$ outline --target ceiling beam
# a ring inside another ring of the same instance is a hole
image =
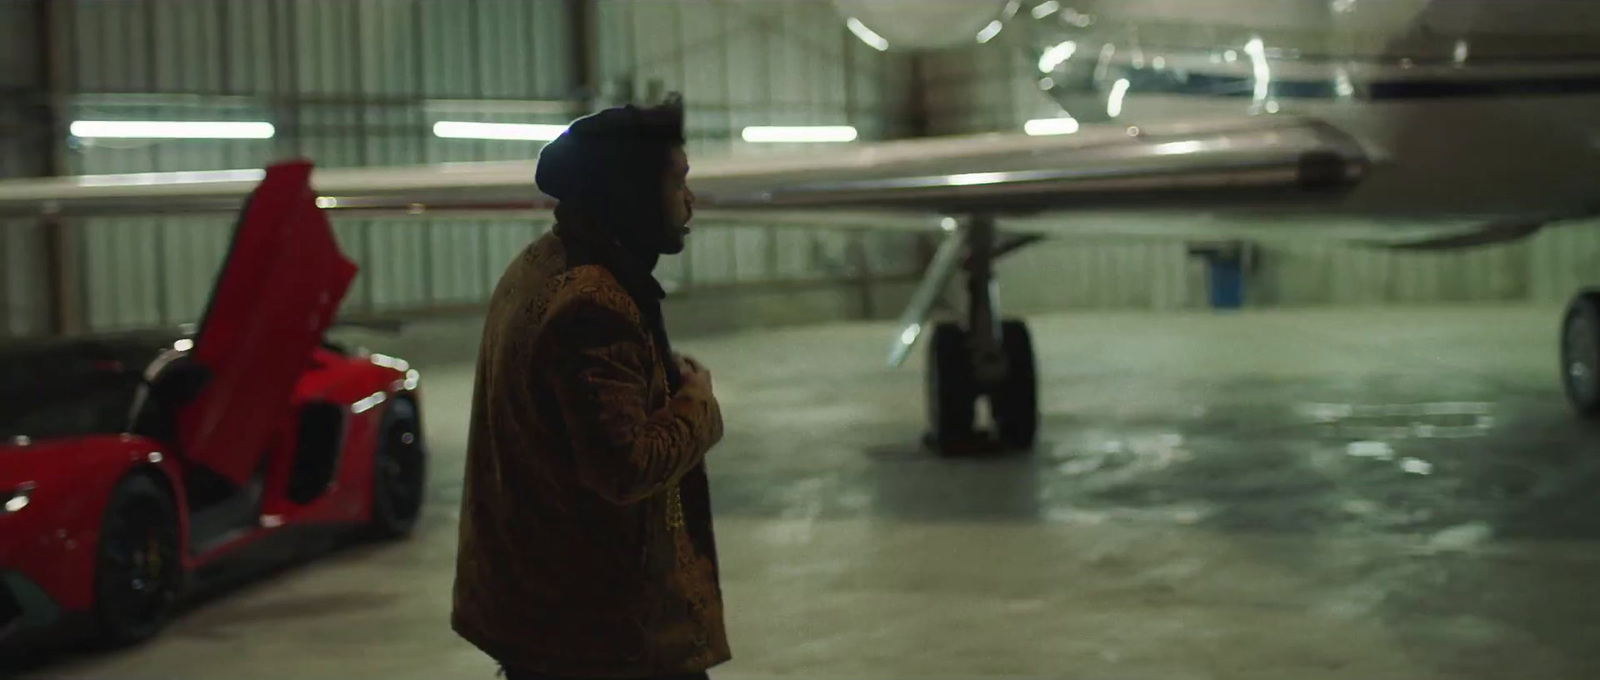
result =
[[[599,39],[598,14],[595,0],[567,0],[567,17],[570,23],[568,33],[570,37],[569,80],[571,91],[569,98],[573,100],[584,114],[594,110],[599,96]]]
[[[37,160],[35,175],[49,177],[67,174],[66,105],[70,94],[72,45],[67,28],[72,25],[71,3],[36,0],[32,3],[35,71],[33,80],[34,92],[23,100],[29,109],[30,128],[25,134],[31,156]],[[48,316],[46,327],[52,335],[66,335],[82,332],[85,326],[84,307],[82,303],[79,232],[75,224],[45,216],[43,225],[42,254],[45,272],[44,286]]]

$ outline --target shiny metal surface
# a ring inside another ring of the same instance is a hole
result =
[[[860,170],[840,169],[824,183],[772,178],[773,187],[745,194],[737,181],[702,180],[711,205],[756,206],[863,206],[1006,213],[1071,208],[1088,209],[1132,204],[1131,196],[1145,195],[1155,200],[1142,202],[1147,208],[1165,194],[1177,202],[1261,201],[1262,192],[1288,192],[1309,203],[1322,194],[1334,194],[1361,179],[1367,167],[1354,141],[1312,121],[1243,121],[1228,125],[1186,125],[1152,129],[1118,126],[1092,131],[1072,143],[1032,140],[1025,144],[974,141],[973,151],[956,158],[934,157],[902,163],[883,163]]]
[[[1167,0],[1030,0],[1006,28],[1021,35],[1027,60],[1036,67],[1039,89],[1081,124],[1143,125],[1208,115],[1303,116],[1320,120],[1356,137],[1383,168],[1349,194],[1340,209],[1366,213],[1447,212],[1505,216],[1577,209],[1600,189],[1600,4],[1585,1],[1411,0],[1223,0],[1184,3]]]
[[[1333,190],[1359,179],[1366,163],[1355,140],[1313,120],[1252,120],[1235,117],[1189,121],[1143,128],[1109,125],[1070,136],[1044,138],[995,134],[866,145],[829,154],[753,159],[725,158],[696,159],[692,179],[700,202],[708,209],[835,208],[842,207],[897,208],[925,212],[949,208],[1006,210],[1127,204],[1129,195],[1208,191],[1203,200],[1238,199],[1260,191]],[[547,209],[551,204],[532,184],[534,161],[445,164],[415,167],[318,170],[313,179],[321,206],[333,211],[443,212]],[[0,182],[0,215],[181,213],[231,210],[253,186],[255,170],[202,173],[159,173]]]
[[[966,329],[974,377],[980,387],[988,387],[999,384],[1006,375],[1007,363],[1002,347],[1001,309],[999,303],[999,283],[996,276],[997,225],[993,215],[977,214],[967,220],[965,227],[968,232],[968,244],[966,266]]]
[[[1214,100],[1211,110],[1277,112],[1272,102],[1334,100],[1346,103],[1413,96],[1528,94],[1552,89],[1546,79],[1564,77],[1592,92],[1595,83],[1584,80],[1600,67],[1600,5],[1586,1],[1546,0],[1512,3],[1483,0],[1223,0],[1193,4],[1163,0],[1029,0],[1011,28],[1027,36],[1030,60],[1038,66],[1041,88],[1065,104],[1068,112],[1084,121],[1121,117],[1104,109],[1113,92],[1128,104],[1147,94],[1181,94]]]
[[[925,0],[831,0],[834,7],[856,38],[878,50],[897,51],[961,47],[978,43],[979,37],[1011,17],[1021,4],[1015,0],[971,0],[932,2]]]
[[[927,327],[934,305],[945,291],[959,270],[969,239],[969,229],[954,218],[946,218],[944,225],[948,232],[933,256],[896,325],[898,331],[891,342],[887,363],[891,367],[899,367],[904,363]]]

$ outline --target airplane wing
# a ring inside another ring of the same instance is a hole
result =
[[[1370,168],[1367,156],[1354,140],[1330,126],[1305,118],[1275,116],[1222,118],[1143,128],[1120,125],[1083,125],[1076,133],[1050,136],[994,134],[888,142],[777,156],[694,158],[692,178],[702,215],[758,213],[843,210],[901,214],[881,227],[927,229],[943,214],[983,212],[1004,216],[1059,210],[1089,210],[1315,200],[1355,186]],[[533,185],[535,160],[511,162],[444,163],[410,167],[318,169],[312,180],[323,208],[339,211],[391,213],[538,211],[553,205]],[[232,212],[262,177],[257,169],[91,176],[0,182],[0,216]]]

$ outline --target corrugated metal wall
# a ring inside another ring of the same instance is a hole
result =
[[[865,140],[899,135],[911,82],[905,56],[880,54],[850,35],[829,3],[821,0],[726,0],[718,1],[600,0],[598,11],[602,35],[599,58],[602,83],[615,89],[624,80],[646,95],[655,90],[679,90],[685,94],[699,143],[692,151],[747,153],[789,152],[793,149],[739,143],[737,131],[748,125],[853,124]]]
[[[1001,305],[1009,314],[1073,309],[1127,309],[1172,310],[1200,307],[1204,304],[1205,280],[1181,242],[1144,239],[1075,238],[1044,241],[1007,257],[999,263]]]
[[[37,255],[45,250],[44,227],[36,222],[0,220],[0,336],[41,334],[48,331],[49,301],[42,283],[48,274],[42,258]]]
[[[0,0],[0,178],[25,176],[36,172],[36,163],[29,157],[31,151],[27,125],[31,110],[39,102],[27,95],[37,88],[40,71],[37,57],[40,46],[36,35],[37,21],[33,6],[10,0]]]
[[[1490,302],[1526,302],[1560,304],[1581,288],[1600,285],[1600,221],[1558,227],[1520,243],[1444,252],[1413,252],[1349,247],[1332,242],[1276,240],[1258,245],[1258,264],[1246,294],[1251,306],[1323,306],[1421,305]],[[1185,241],[1161,238],[1129,239],[1066,238],[1046,241],[1010,257],[1002,263],[1002,293],[1011,308],[1022,312],[1068,309],[1140,309],[1159,310],[1206,307],[1209,283],[1202,260],[1187,256]]]
[[[1532,239],[1528,247],[1526,266],[1528,281],[1527,288],[1532,301],[1551,302],[1564,300],[1581,287],[1600,286],[1600,219],[1582,223],[1574,223],[1563,228],[1551,229]]]
[[[38,55],[41,46],[37,37],[38,18],[33,4],[6,0],[0,0],[0,179],[33,176],[45,170],[40,154],[41,140],[32,130],[41,102],[33,93],[39,89],[40,69]],[[31,222],[0,221],[0,336],[10,333],[37,333],[43,330],[46,304],[39,292],[43,274],[37,254],[43,247],[42,230]]]
[[[539,143],[442,140],[431,136],[431,124],[442,119],[500,122],[565,122],[578,113],[572,1],[542,0],[62,0],[55,38],[69,44],[69,119],[150,120],[264,120],[276,124],[272,140],[75,140],[67,155],[67,172],[86,174],[258,167],[277,158],[304,154],[326,167],[533,158]],[[889,135],[910,82],[902,58],[877,52],[851,38],[827,3],[821,1],[595,0],[600,105],[682,90],[689,107],[692,153],[771,153],[737,141],[741,127],[753,124],[851,123],[866,140]],[[364,269],[346,305],[349,313],[469,305],[484,299],[505,261],[548,226],[536,220],[340,220],[339,236]],[[226,220],[94,219],[81,223],[83,294],[89,328],[109,329],[189,321],[198,314],[228,241]],[[914,266],[904,236],[860,236],[764,225],[698,231],[689,252],[663,265],[664,278],[677,287],[832,276],[860,250],[879,271]],[[38,260],[37,226],[23,225],[5,231],[7,264]],[[6,298],[12,333],[41,330],[44,302]],[[33,291],[43,275],[22,266],[7,266],[5,279]],[[30,57],[21,48],[4,63]],[[8,13],[23,4],[0,2]]]

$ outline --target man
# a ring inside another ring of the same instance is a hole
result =
[[[651,274],[659,255],[682,252],[695,195],[688,189],[681,100],[675,96],[657,107],[616,107],[576,121],[540,154],[535,180],[541,190],[558,201],[555,229],[525,249],[504,273],[491,299],[480,349],[472,405],[452,619],[452,629],[499,662],[509,679],[697,677],[728,658],[704,456],[722,437],[722,420],[709,373],[699,362],[672,353],[662,321],[662,289]]]

